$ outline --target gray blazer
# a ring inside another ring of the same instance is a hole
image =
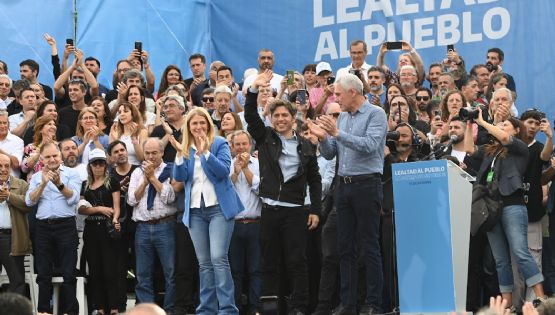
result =
[[[498,180],[499,191],[502,196],[508,196],[512,194],[517,190],[523,188],[523,179],[527,166],[529,154],[529,150],[527,146],[522,140],[512,137],[511,138],[511,142],[505,146],[508,150],[508,155],[504,158],[498,157],[494,168],[494,173]],[[485,156],[482,145],[476,153],[476,154],[480,154],[484,157],[477,176],[477,181],[480,181],[487,173],[495,155]]]

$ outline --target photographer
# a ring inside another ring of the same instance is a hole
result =
[[[385,311],[390,311],[399,306],[399,301],[397,285],[396,255],[395,248],[393,208],[392,164],[397,163],[420,161],[417,148],[422,141],[414,127],[406,123],[400,123],[394,128],[393,132],[389,132],[384,153],[384,164],[382,180],[383,186],[383,201],[380,222],[380,236],[382,260],[384,275],[384,293],[382,306]]]
[[[475,119],[477,124],[485,129],[493,138],[491,142],[478,148],[474,144],[471,125],[471,121],[467,121],[467,127],[465,137],[465,149],[467,153],[483,159],[477,177],[477,183],[484,185],[492,183],[497,179],[500,198],[503,203],[502,213],[498,222],[487,234],[496,263],[496,267],[499,279],[499,287],[503,297],[512,309],[513,278],[510,255],[514,255],[528,287],[532,286],[540,304],[545,298],[542,282],[544,278],[528,249],[527,230],[528,215],[526,210],[522,179],[526,170],[529,153],[525,143],[517,138],[521,128],[520,122],[512,117],[502,121],[496,126],[483,120],[481,109],[477,108],[479,113]]]

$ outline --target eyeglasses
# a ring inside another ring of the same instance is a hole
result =
[[[205,97],[207,98],[202,98],[202,101],[205,102],[210,103],[214,102],[214,97]]]
[[[96,120],[96,117],[92,116],[85,116],[80,119],[82,120]]]
[[[430,98],[427,96],[415,96],[415,99],[418,101],[428,101]]]
[[[5,83],[0,83],[0,86],[8,87],[11,85],[7,82]]]

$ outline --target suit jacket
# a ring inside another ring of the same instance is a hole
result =
[[[231,220],[240,212],[244,210],[244,206],[241,202],[229,177],[231,162],[231,156],[229,147],[227,141],[221,137],[215,137],[210,149],[210,154],[207,159],[204,154],[201,154],[200,160],[203,170],[210,181],[214,186],[215,191],[219,204],[224,216],[227,220]],[[183,159],[182,163],[178,165],[178,160],[174,165],[174,180],[184,182],[185,188],[185,202],[183,218],[183,222],[185,226],[189,227],[190,215],[190,203],[195,159],[200,157],[195,155],[195,151],[192,147],[189,152],[189,159]]]
[[[527,167],[529,152],[527,145],[522,141],[514,137],[511,137],[512,141],[505,146],[508,150],[508,155],[504,158],[498,157],[494,168],[494,173],[498,179],[499,191],[502,196],[509,196],[517,190],[523,188],[523,177]],[[485,176],[494,158],[495,155],[485,156],[478,172],[477,179],[478,183]],[[483,154],[483,149],[479,148],[478,154]]]
[[[8,202],[8,207],[10,211],[10,215],[12,227],[12,233],[11,256],[21,256],[29,254],[32,252],[31,242],[27,217],[27,213],[31,212],[31,208],[26,205],[25,199],[25,195],[29,187],[28,183],[23,180],[10,176],[10,194]]]

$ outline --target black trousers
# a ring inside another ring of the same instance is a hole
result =
[[[118,309],[121,299],[126,296],[126,290],[120,286],[125,278],[121,279],[123,275],[120,271],[118,263],[122,258],[119,257],[126,254],[120,251],[122,239],[114,240],[108,234],[104,221],[86,221],[83,236],[84,243],[87,246],[86,257],[89,267],[89,276],[88,280],[89,292],[93,309],[103,310],[107,313],[113,309]]]
[[[0,233],[0,268],[3,267],[6,271],[9,281],[9,292],[17,293],[25,296],[25,279],[24,260],[24,256],[10,256],[11,248],[11,242],[12,238],[11,234],[6,234]]]
[[[38,312],[53,313],[50,304],[53,289],[52,284],[52,280],[54,261],[58,262],[63,278],[63,283],[61,287],[61,306],[62,312],[72,315],[78,313],[79,306],[76,296],[76,277],[75,273],[76,269],[78,240],[75,217],[65,219],[56,221],[42,220],[37,220],[36,225],[36,235],[35,239],[37,274],[37,283],[39,288],[38,305]]]
[[[270,206],[264,205],[262,211],[260,232],[262,255],[262,267],[263,283],[262,296],[270,296],[279,295],[280,277],[285,276],[280,274],[280,267],[283,263],[285,267],[291,290],[291,296],[289,304],[290,309],[296,308],[306,313],[308,302],[308,280],[306,250],[308,229],[307,230],[308,212],[304,207],[292,207]]]
[[[198,263],[192,241],[188,230],[180,219],[175,226],[176,244],[176,253],[175,251],[176,260],[174,277],[175,281],[175,294],[174,311],[184,311],[188,309],[194,309],[198,304],[198,290],[199,280]]]

